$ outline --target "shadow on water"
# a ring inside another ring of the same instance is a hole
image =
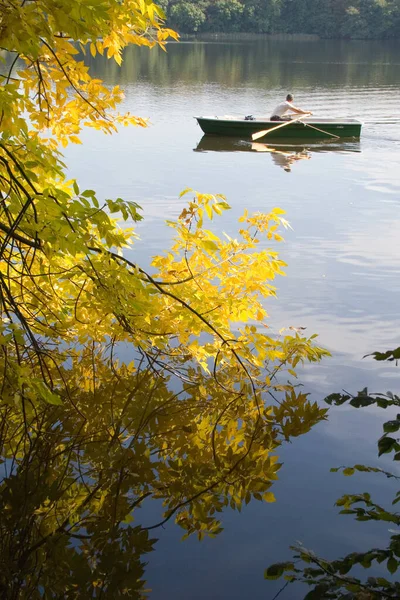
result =
[[[311,159],[314,153],[336,152],[337,153],[361,153],[360,141],[327,141],[300,143],[298,139],[285,139],[285,143],[278,143],[272,140],[267,143],[257,142],[253,142],[229,136],[222,136],[204,135],[199,142],[194,151],[199,152],[261,152],[269,154],[274,164],[289,173],[293,164],[299,161]]]

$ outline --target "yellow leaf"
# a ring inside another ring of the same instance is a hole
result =
[[[276,499],[273,493],[272,492],[268,492],[264,494],[263,495],[262,497],[265,502],[271,503],[276,501]]]
[[[104,49],[103,43],[99,40],[97,40],[96,43],[96,48],[98,52],[102,55],[103,55]]]
[[[211,221],[213,217],[213,212],[211,207],[207,202],[205,205],[205,209],[208,216]]]
[[[179,198],[181,198],[185,195],[190,192],[193,192],[193,189],[189,187],[187,188],[186,188],[179,194]]]
[[[80,138],[74,135],[70,135],[69,138],[69,140],[73,143],[78,144],[82,144]]]

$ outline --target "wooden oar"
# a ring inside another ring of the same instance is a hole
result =
[[[251,136],[253,141],[258,139],[281,128],[297,121],[299,121],[309,115],[301,115],[301,116],[294,119],[289,120],[284,123],[272,128],[272,129],[263,130],[255,133]]]
[[[335,138],[340,139],[340,136],[338,136],[334,134],[332,134],[324,130],[318,128],[314,126],[309,124],[310,123],[302,123],[307,127],[309,127],[320,132]]]

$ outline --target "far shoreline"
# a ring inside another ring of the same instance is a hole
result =
[[[236,40],[240,41],[241,40],[274,39],[278,40],[309,41],[319,41],[323,38],[315,34],[292,34],[278,33],[274,34],[260,33],[248,33],[242,32],[238,33],[232,32],[203,32],[194,34],[182,33],[179,34],[182,40],[200,40],[204,41],[219,40],[224,40],[229,41]]]
[[[400,40],[392,38],[368,38],[332,37],[322,37],[316,34],[308,34],[298,33],[294,34],[282,33],[272,33],[218,32],[205,32],[188,34],[178,32],[180,37],[180,41],[220,42],[237,42],[257,40],[286,41],[300,41],[308,42],[329,41],[358,43],[363,42],[385,44],[395,44],[400,45]]]

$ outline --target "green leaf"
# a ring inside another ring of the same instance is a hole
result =
[[[81,194],[81,196],[88,198],[92,198],[95,197],[96,193],[94,190],[91,190],[90,189],[83,191]]]
[[[397,444],[396,440],[393,438],[384,436],[378,441],[379,457],[383,454],[391,452],[396,446]]]
[[[334,404],[335,405],[339,406],[343,404],[352,397],[348,395],[344,395],[337,393],[333,393],[335,394],[331,394],[324,399],[324,401],[330,405]]]
[[[350,401],[350,405],[351,405],[357,408],[364,407],[371,405],[376,403],[376,399],[372,397],[366,396],[361,395],[354,398]]]
[[[392,557],[388,559],[387,566],[388,571],[392,574],[395,573],[398,567],[398,561],[393,557]]]
[[[47,403],[53,405],[62,405],[63,403],[61,397],[57,394],[51,391],[46,384],[40,381],[36,381],[34,385],[42,399]]]
[[[390,404],[389,401],[381,398],[377,398],[377,399],[376,403],[378,407],[386,409],[389,405]]]
[[[270,580],[274,580],[278,579],[282,576],[285,571],[294,569],[294,564],[290,562],[284,563],[277,563],[270,566],[264,571],[264,578]]]
[[[400,428],[400,421],[398,420],[391,420],[393,421],[389,421],[384,424],[383,429],[385,433],[390,433],[398,431]]]
[[[374,554],[366,554],[362,560],[361,559],[360,563],[364,568],[370,568],[372,563],[373,555]]]
[[[304,600],[322,600],[326,598],[326,592],[330,590],[331,588],[330,584],[318,584],[314,589],[307,593],[305,597],[304,596]]]
[[[350,476],[354,474],[355,470],[356,469],[352,468],[348,467],[343,470],[343,474],[346,476]]]
[[[375,352],[371,354],[365,355],[364,358],[368,356],[373,356],[373,358],[377,361],[384,361],[386,360],[391,361],[400,359],[400,347],[399,347],[394,350],[390,350],[383,353],[377,352]]]

